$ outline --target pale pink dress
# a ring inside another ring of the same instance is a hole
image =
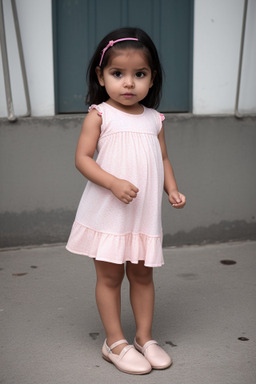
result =
[[[163,115],[152,109],[144,107],[144,112],[139,115],[134,115],[123,112],[105,103],[97,105],[92,105],[89,110],[96,109],[102,118],[101,132],[97,147],[98,155],[96,160],[102,169],[119,178],[127,180],[136,186],[139,190],[136,198],[128,205],[116,198],[112,192],[89,181],[86,186],[79,205],[76,216],[66,248],[71,252],[88,256],[97,260],[119,264],[129,261],[136,264],[142,259],[147,267],[157,267],[163,265],[161,209],[164,177],[162,156],[158,136],[162,126]]]

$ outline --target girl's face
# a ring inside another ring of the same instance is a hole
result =
[[[149,90],[153,84],[153,77],[145,55],[142,50],[131,49],[115,50],[107,65],[104,69],[102,74],[100,67],[96,67],[96,71],[100,85],[104,86],[109,97],[108,103],[117,108],[131,113],[135,113],[141,110],[139,103],[142,100],[147,96]]]

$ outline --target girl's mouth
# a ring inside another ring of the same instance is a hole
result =
[[[126,98],[131,98],[135,96],[133,93],[126,93],[121,95]]]

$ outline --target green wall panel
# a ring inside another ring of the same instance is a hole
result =
[[[192,87],[193,7],[194,0],[66,0],[53,0],[54,61],[55,77],[56,113],[78,113],[87,111],[84,101],[86,92],[86,69],[89,61],[99,41],[110,31],[121,26],[130,26],[142,28],[151,36],[157,47],[164,68],[165,76],[162,101],[159,110],[166,112],[191,112]]]

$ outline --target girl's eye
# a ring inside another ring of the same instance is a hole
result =
[[[141,78],[145,77],[145,73],[143,72],[137,72],[136,75],[137,78]]]
[[[113,74],[114,77],[119,78],[122,76],[121,72],[119,71],[115,71]]]

